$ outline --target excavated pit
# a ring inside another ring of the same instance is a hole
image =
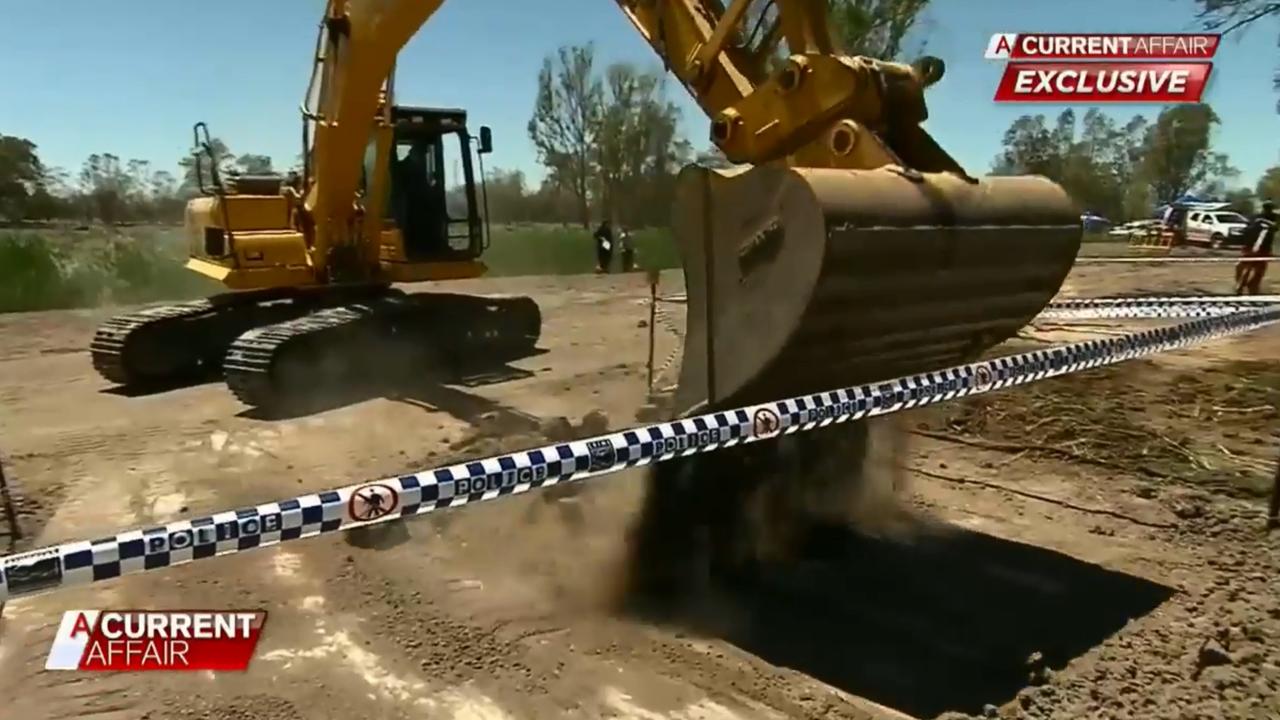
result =
[[[1051,551],[940,523],[910,508],[905,475],[896,468],[905,451],[905,429],[895,417],[832,426],[809,433],[660,464],[651,469],[645,505],[633,529],[621,607],[633,616],[722,639],[770,663],[804,673],[849,693],[925,719],[950,710],[980,715],[987,704],[998,706],[1166,601],[1173,589]]]

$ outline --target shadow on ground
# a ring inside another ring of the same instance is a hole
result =
[[[770,569],[732,589],[736,623],[719,637],[773,664],[792,668],[843,690],[918,717],[930,718],[949,710],[980,714],[985,704],[1002,705],[1028,684],[1028,657],[1039,651],[1049,668],[1060,668],[1123,627],[1129,620],[1149,613],[1172,595],[1173,589],[1047,550],[957,528],[947,528],[907,543],[867,538],[843,529],[826,530],[814,537],[800,564]]]
[[[535,373],[501,362],[472,365],[464,370],[446,370],[438,368],[398,377],[386,376],[355,378],[342,384],[316,388],[314,393],[292,399],[288,404],[273,408],[247,408],[236,415],[252,419],[278,421],[316,414],[381,397],[431,406],[471,423],[477,415],[491,409],[483,399],[471,394],[446,388],[451,385],[473,388],[532,377]],[[533,357],[547,352],[540,349],[521,357]]]
[[[114,395],[127,398],[134,398],[165,394],[194,387],[222,382],[221,372],[210,371],[161,382],[143,383],[132,385],[113,385],[99,390],[103,394]]]
[[[520,411],[498,401],[443,384],[424,384],[405,393],[392,396],[395,400],[425,409],[442,411],[474,427],[484,427],[494,432],[513,433],[536,431],[542,427],[541,418]],[[522,374],[507,376],[490,376],[489,383],[494,383],[531,376],[522,370]],[[481,386],[479,384],[465,384],[469,388]]]

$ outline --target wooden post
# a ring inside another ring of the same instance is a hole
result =
[[[22,533],[18,523],[15,505],[6,479],[4,474],[3,461],[0,459],[0,504],[2,504],[11,540],[15,542],[22,539]]]
[[[715,313],[718,294],[718,278],[715,258],[713,209],[710,173],[703,173],[701,212],[702,216],[705,286],[703,290],[705,299],[706,357],[706,399],[707,407],[714,407],[719,401],[716,370],[717,362],[715,341],[716,333]],[[686,275],[686,295],[689,290]]]
[[[656,269],[650,269],[647,273],[650,289],[650,301],[648,331],[649,342],[648,347],[647,374],[647,392],[652,394],[654,379],[654,362],[656,335],[655,331],[657,304],[657,292],[660,276],[660,271]]]
[[[1273,529],[1280,528],[1280,462],[1278,462],[1274,479],[1269,508],[1267,524],[1268,529]]]

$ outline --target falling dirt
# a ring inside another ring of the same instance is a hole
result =
[[[1280,335],[1268,330],[1172,353],[821,434],[790,437],[767,452],[705,455],[693,493],[723,499],[725,477],[747,462],[764,463],[761,483],[733,500],[739,512],[712,543],[707,507],[684,507],[696,530],[647,535],[668,544],[653,555],[640,548],[649,477],[640,469],[412,519],[380,537],[327,536],[9,602],[0,621],[0,686],[7,718],[264,720],[278,718],[677,718],[681,720],[939,717],[1274,719],[1280,712],[1280,534],[1263,531],[1264,492],[1276,461]],[[646,400],[647,288],[639,276],[449,282],[450,289],[532,294],[544,309],[544,354],[509,363],[484,377],[358,398],[290,418],[257,419],[214,383],[138,397],[119,395],[94,375],[83,347],[102,313],[41,313],[1,317],[0,449],[18,495],[28,547],[88,537],[626,427]],[[89,676],[42,671],[59,613],[79,607],[258,607],[270,612],[262,644],[246,673]],[[1231,266],[1080,267],[1070,277],[1066,294],[1221,291],[1230,287]],[[636,572],[668,569],[700,555],[692,580],[672,585],[678,611],[660,617],[617,608]],[[1002,350],[1096,337],[1120,327],[1044,325]],[[673,343],[670,322],[659,326],[659,363]],[[664,464],[678,490],[690,466]],[[679,292],[678,277],[663,276],[663,293]]]
[[[906,432],[897,418],[887,417],[831,426],[803,434],[782,436],[773,442],[735,446],[716,453],[694,455],[648,467],[644,502],[628,536],[626,563],[617,604],[648,617],[679,617],[690,612],[694,628],[709,615],[722,630],[726,613],[733,614],[721,596],[768,565],[784,565],[798,560],[814,535],[834,527],[871,536],[896,535],[904,539],[913,525],[906,494],[907,478],[897,461],[906,453]]]

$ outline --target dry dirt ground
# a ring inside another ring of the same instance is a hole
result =
[[[911,469],[908,501],[919,517],[908,535],[885,539],[851,533],[830,538],[798,564],[723,602],[718,631],[640,622],[610,611],[626,530],[644,490],[638,474],[592,480],[573,496],[529,494],[406,522],[395,546],[364,550],[341,536],[323,537],[10,602],[0,625],[0,716],[7,718],[196,718],[234,720],[425,717],[488,720],[553,717],[725,720],[752,718],[931,718],[945,713],[1040,718],[1280,718],[1280,534],[1263,532],[1264,493],[1278,453],[1279,332],[1266,331],[916,413],[905,421],[915,432],[901,463]],[[91,370],[85,347],[101,312],[55,312],[0,316],[0,449],[16,482],[28,548],[265,501],[542,442],[546,421],[601,411],[615,429],[632,423],[645,393],[647,290],[641,275],[455,283],[458,289],[532,294],[545,310],[544,354],[521,360],[500,377],[363,401],[296,418],[255,420],[217,383],[132,398],[113,393]],[[101,608],[265,608],[271,612],[257,656],[246,673],[93,676],[42,671],[55,623],[64,609]],[[1063,295],[1229,290],[1231,266],[1078,266]],[[1031,328],[1010,349],[1116,331],[1096,325]],[[659,325],[658,362],[673,349],[672,319]],[[678,291],[676,276],[664,278],[664,292]]]

